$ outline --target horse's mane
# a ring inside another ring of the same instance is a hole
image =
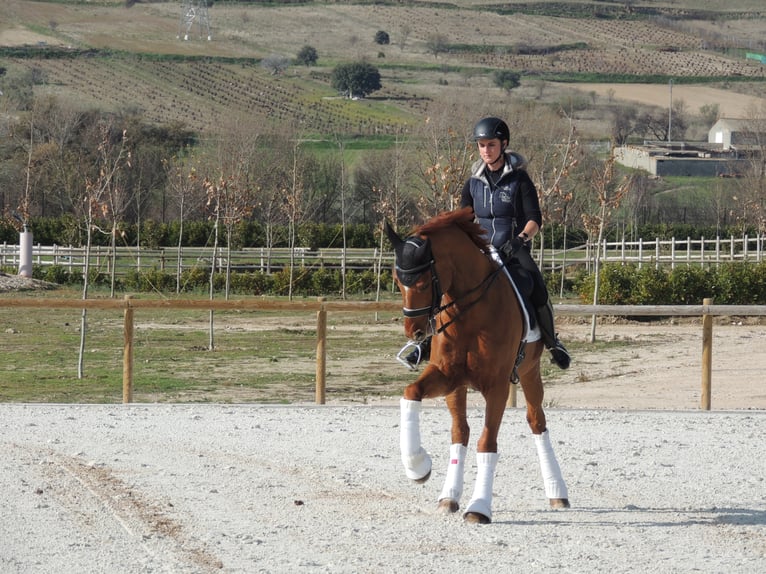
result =
[[[471,206],[451,211],[446,211],[439,214],[418,228],[416,233],[426,236],[437,232],[448,227],[453,226],[457,227],[467,234],[474,244],[481,249],[486,251],[488,246],[487,239],[484,230],[474,219],[474,212]]]

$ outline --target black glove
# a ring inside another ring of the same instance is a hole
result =
[[[499,249],[500,256],[505,264],[512,258],[514,254],[522,248],[525,243],[521,237],[513,237],[505,242]]]

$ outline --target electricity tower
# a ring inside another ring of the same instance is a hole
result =
[[[183,37],[184,40],[189,40],[189,35],[196,21],[200,37],[206,37],[209,42],[211,39],[211,33],[210,22],[208,13],[207,0],[182,0],[182,7],[179,25],[179,31],[178,38]]]

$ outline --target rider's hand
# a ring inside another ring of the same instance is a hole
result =
[[[507,262],[509,260],[513,257],[513,255],[521,249],[525,243],[521,237],[513,237],[505,242],[500,248],[499,251],[503,260]]]

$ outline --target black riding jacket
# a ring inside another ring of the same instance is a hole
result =
[[[525,159],[518,153],[506,151],[503,173],[494,185],[488,180],[486,164],[480,159],[473,164],[470,178],[465,182],[461,196],[461,207],[472,206],[478,222],[485,230],[492,245],[499,249],[506,241],[522,232],[528,221],[532,220],[542,227],[542,217],[536,188],[525,168]]]

